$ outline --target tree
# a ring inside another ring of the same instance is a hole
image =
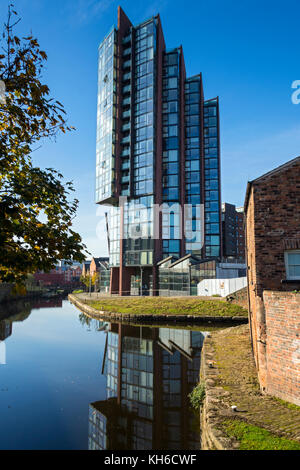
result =
[[[5,100],[0,100],[0,281],[14,282],[25,280],[27,273],[39,270],[50,271],[61,258],[82,262],[85,257],[83,253],[86,247],[82,242],[81,237],[71,229],[78,205],[78,199],[70,200],[70,195],[74,190],[72,182],[63,183],[63,176],[52,168],[41,169],[33,165],[31,155],[37,144],[47,138],[54,139],[59,132],[64,133],[73,129],[67,125],[63,104],[50,97],[50,89],[41,80],[43,68],[47,59],[46,53],[40,49],[38,41],[32,35],[20,38],[13,33],[20,20],[11,3],[8,9],[8,16],[0,43],[0,79],[6,86]]]
[[[95,272],[92,276],[92,280],[91,280],[93,287],[94,285],[94,289],[95,293],[97,291],[97,287],[99,287],[100,276],[99,272]]]
[[[86,291],[90,289],[89,288],[91,285],[91,278],[89,274],[85,274],[80,277],[80,282],[86,287]]]

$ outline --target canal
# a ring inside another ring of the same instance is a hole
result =
[[[8,307],[0,307],[0,449],[107,449],[111,450],[132,449],[200,449],[199,415],[191,408],[188,396],[198,381],[202,346],[209,327],[195,329],[139,326],[102,322],[88,318],[66,300],[55,299],[24,304],[15,302]]]

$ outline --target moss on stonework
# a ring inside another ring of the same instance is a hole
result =
[[[229,419],[223,422],[223,427],[227,435],[236,438],[240,444],[240,450],[300,450],[300,443],[296,441],[277,436],[262,428],[237,420],[231,420]]]

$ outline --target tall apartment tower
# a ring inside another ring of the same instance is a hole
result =
[[[96,186],[96,203],[111,206],[108,224],[111,274],[110,290],[128,296],[131,286],[139,281],[145,291],[156,292],[158,282],[157,263],[170,256],[178,259],[190,254],[201,259],[218,258],[222,255],[221,230],[219,109],[218,97],[205,102],[201,74],[187,78],[182,47],[166,50],[159,14],[136,26],[133,25],[119,6],[118,11],[118,29],[112,28],[99,47],[99,67]],[[182,214],[175,210],[169,214],[164,214],[174,205],[182,207]],[[164,218],[168,215],[169,224],[168,230],[164,224]],[[154,204],[162,208],[158,216]],[[199,204],[204,208],[199,216]]]

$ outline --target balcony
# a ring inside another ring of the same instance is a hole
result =
[[[131,55],[131,47],[128,48],[123,51],[123,57],[125,57],[129,55]]]
[[[123,63],[123,69],[126,69],[131,67],[131,60],[129,60]]]
[[[124,111],[122,115],[122,118],[125,119],[130,118],[131,113],[129,109],[128,111]]]
[[[131,126],[130,127],[130,123],[126,123],[128,124],[124,124],[122,127],[122,131],[124,132],[129,131]]]
[[[131,34],[127,35],[127,36],[123,38],[122,43],[123,45],[127,44],[131,42]]]
[[[130,135],[129,135],[125,137],[121,140],[121,144],[129,144],[130,142]]]
[[[125,188],[127,189],[122,189],[121,191],[121,195],[124,196],[129,196],[130,194],[129,187]]]
[[[123,81],[126,81],[131,80],[131,73],[125,73],[123,76]]]
[[[130,93],[131,91],[131,87],[132,86],[128,85],[124,87],[123,88],[122,90],[123,94]]]
[[[123,106],[127,106],[130,105],[131,101],[131,98],[130,97],[128,98],[123,99],[123,104],[122,102]]]
[[[121,156],[124,157],[128,157],[130,154],[130,148],[128,148],[130,147],[126,148],[122,151]]]
[[[121,183],[122,184],[130,183],[129,182],[130,178],[129,175],[124,175],[126,176],[122,176]]]

